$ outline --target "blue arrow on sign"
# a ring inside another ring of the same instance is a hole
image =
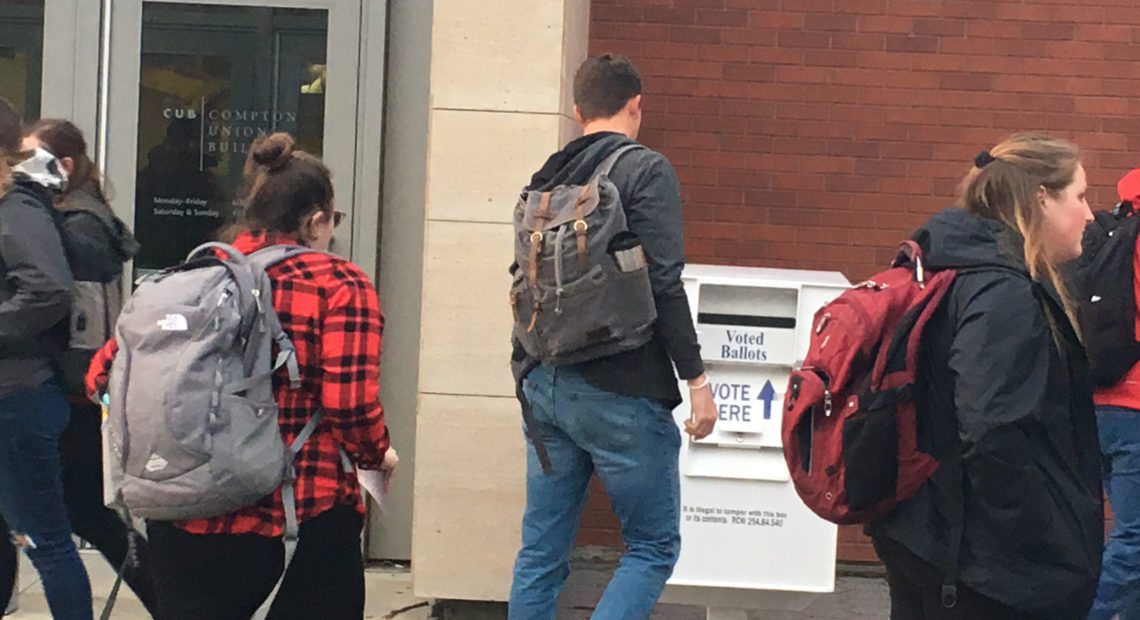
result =
[[[772,381],[766,381],[763,387],[757,396],[757,400],[764,402],[764,411],[763,416],[766,420],[771,418],[772,403],[776,394],[771,382]]]

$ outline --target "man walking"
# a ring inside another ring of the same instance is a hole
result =
[[[684,259],[679,181],[668,159],[636,142],[642,116],[640,75],[627,58],[606,54],[585,60],[574,77],[574,110],[584,134],[553,155],[531,180],[516,215],[516,260],[512,298],[516,320],[513,366],[528,416],[527,500],[509,604],[511,620],[555,619],[557,596],[570,570],[568,561],[591,473],[597,472],[620,522],[627,551],[595,610],[593,619],[647,619],[677,560],[680,546],[678,457],[681,439],[671,411],[682,402],[677,377],[687,381],[693,413],[684,430],[697,439],[712,432],[717,416],[681,279]],[[587,316],[594,326],[582,329],[582,349],[563,356],[569,363],[551,363],[557,349],[568,346],[553,335]],[[587,208],[603,211],[617,200],[621,202],[607,223],[624,222],[624,229],[606,240],[597,237],[614,229],[588,222]],[[547,296],[537,284],[550,272],[556,284]],[[613,309],[600,308],[604,294],[624,299]],[[572,214],[561,218],[557,207],[568,186],[573,190],[563,212]],[[633,303],[640,285],[645,288],[645,310]],[[609,278],[617,284],[586,303]],[[590,251],[595,243],[602,243],[602,252]],[[590,350],[606,354],[591,358]]]

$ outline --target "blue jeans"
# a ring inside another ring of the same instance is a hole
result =
[[[63,496],[58,438],[68,423],[70,408],[57,384],[51,380],[38,387],[26,389],[0,398],[0,510],[12,533],[39,573],[52,616],[56,620],[91,620],[92,602],[89,581],[73,541]]]
[[[1103,554],[1102,570],[1094,603],[1089,616],[1089,620],[1108,620],[1119,614],[1122,620],[1140,620],[1140,411],[1120,407],[1101,405],[1096,407],[1101,451],[1110,469],[1105,476],[1105,486],[1113,514],[1113,526]]]
[[[680,549],[678,460],[681,436],[669,410],[661,403],[642,398],[625,397],[593,387],[576,370],[540,366],[529,374],[523,385],[554,469],[549,475],[543,472],[533,446],[528,443],[526,483],[527,503],[522,522],[522,546],[515,561],[508,616],[510,620],[554,620],[556,612],[556,600],[570,569],[568,558],[575,539],[591,473],[598,473],[621,525],[626,552],[591,617],[597,620],[636,620],[648,617],[676,563]]]

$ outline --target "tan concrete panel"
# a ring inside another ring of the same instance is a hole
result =
[[[433,11],[432,94],[435,107],[480,110],[521,111],[555,113],[559,111],[563,62],[563,38],[564,0],[479,0],[435,0]]]
[[[520,544],[520,522],[525,500],[525,447],[517,401],[513,399],[463,396],[421,395],[417,428],[417,455],[413,535],[414,592],[417,596],[473,600],[507,600],[514,556]]]
[[[587,58],[589,38],[588,36],[590,4],[589,0],[565,0],[564,5],[563,36],[563,52],[562,93],[561,102],[563,114],[573,119],[573,78],[579,66]]]
[[[436,109],[432,111],[427,206],[427,219],[509,223],[520,191],[553,151],[559,148],[560,116],[553,114],[509,113]]]
[[[513,259],[513,227],[508,224],[428,221],[425,235],[423,295],[421,318],[420,393],[430,393],[508,396],[514,393],[509,369],[511,316],[508,298],[510,283],[508,268]]]
[[[560,116],[560,144],[564,145],[574,139],[582,135],[582,128],[573,117]]]

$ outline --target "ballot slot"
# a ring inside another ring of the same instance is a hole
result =
[[[699,295],[699,303],[696,314],[696,328],[705,361],[751,364],[787,365],[793,362],[797,321],[798,292],[796,288],[771,286],[737,286],[721,284],[701,284]]]

